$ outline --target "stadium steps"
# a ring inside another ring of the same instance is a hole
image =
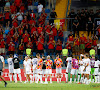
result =
[[[67,4],[68,6],[68,0],[56,0],[56,3],[55,10],[57,14],[57,18],[66,18]],[[65,24],[63,28],[65,31],[66,29]]]

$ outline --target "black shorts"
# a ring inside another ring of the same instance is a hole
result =
[[[1,69],[0,71],[0,75],[1,77],[3,73]]]

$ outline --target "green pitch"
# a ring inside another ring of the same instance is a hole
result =
[[[39,84],[31,83],[33,84],[28,83],[24,84],[24,83],[17,82],[19,83],[15,83],[11,82],[13,83],[8,82],[8,84],[6,88],[4,87],[4,83],[2,82],[0,82],[0,90],[100,90],[100,84],[92,84],[88,85],[82,84],[78,84],[74,83],[70,84],[62,82],[61,83],[53,82],[52,84],[48,83],[50,84]]]

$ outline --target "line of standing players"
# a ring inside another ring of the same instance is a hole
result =
[[[77,84],[78,83],[82,83],[89,84],[90,82],[94,82],[95,80],[95,84],[96,83],[100,82],[100,76],[99,71],[100,65],[100,61],[95,58],[96,57],[92,55],[92,56],[90,59],[88,54],[83,55],[83,54],[80,55],[80,59],[79,61],[73,56],[71,56],[67,57],[66,62],[67,60],[66,76],[65,74],[66,80],[64,81],[68,82],[68,75],[70,72],[71,76],[70,74],[70,79],[69,83],[72,83],[72,75],[75,75],[74,82],[76,82],[77,74],[78,74]],[[39,53],[35,56],[37,57],[32,59],[28,56],[25,56],[25,59],[23,63],[24,71],[26,77],[26,81],[23,83],[28,83],[26,82],[30,81],[30,83],[34,83],[32,82],[38,83],[40,79],[40,83],[43,83],[42,78],[43,74],[45,74],[46,75],[44,84],[48,84],[47,78],[49,74],[50,78],[50,83],[52,83],[52,68],[53,62],[54,61],[50,60],[50,56],[47,56],[47,57],[46,61],[44,57],[41,58]],[[10,81],[12,81],[12,75],[13,73],[13,77],[16,84],[17,82],[17,74],[18,74],[20,81],[21,82],[22,82],[21,77],[21,73],[19,64],[20,60],[18,59],[17,55],[14,55],[14,59],[12,55],[10,55],[10,58],[8,58],[9,73]],[[57,81],[58,83],[61,82],[62,66],[63,63],[61,57],[60,59],[59,55],[56,55],[56,60],[55,58],[54,63],[56,66]],[[81,74],[81,78],[80,76]],[[91,79],[90,77],[91,75]]]

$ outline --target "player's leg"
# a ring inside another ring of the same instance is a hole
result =
[[[17,72],[20,82],[22,82],[21,73],[20,67],[18,70],[17,68]]]
[[[76,83],[77,73],[77,69],[75,69],[75,73],[73,74],[75,74],[74,83]]]
[[[12,73],[9,73],[10,82],[12,82]]]
[[[28,74],[26,74],[26,81],[23,83],[27,83],[28,81]]]
[[[2,76],[2,71],[0,71],[0,78],[4,81],[5,85],[5,88],[7,86],[7,82],[5,80]]]
[[[34,83],[35,75],[35,70],[33,70],[33,81]]]
[[[45,80],[45,84],[49,83],[47,81],[48,69],[46,69]]]
[[[38,77],[37,70],[35,70],[35,82],[36,82]]]
[[[98,68],[95,68],[94,74],[95,76],[95,83],[97,83],[99,78],[98,77]]]
[[[14,69],[14,73],[15,83],[17,83],[17,69]]]
[[[57,83],[59,83],[59,77],[58,68],[56,68],[56,72],[57,78]]]
[[[66,75],[65,73],[66,77],[66,81],[65,81],[67,84],[68,80],[68,75],[69,69],[67,67],[66,71]]]
[[[75,70],[73,68],[71,71],[70,79],[70,83],[72,83],[72,75],[74,75]]]
[[[42,78],[43,74],[42,70],[40,70],[40,83],[43,83]]]
[[[59,68],[59,78],[61,84],[61,74],[62,70],[63,69]]]

